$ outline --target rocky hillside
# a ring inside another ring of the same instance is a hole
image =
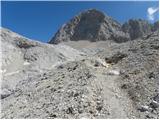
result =
[[[117,43],[110,41],[101,41],[93,43],[81,41],[75,42],[73,41],[61,43],[68,45],[89,55],[92,56],[98,57],[103,60],[108,64],[111,69],[120,71],[120,73],[115,81],[117,85],[117,88],[120,88],[122,93],[127,93],[127,97],[132,101],[132,104],[138,112],[136,115],[138,114],[140,119],[141,118],[154,118],[158,117],[159,111],[158,107],[159,105],[159,72],[159,61],[158,56],[159,58],[158,50],[159,52],[159,46],[158,31],[156,31],[146,36],[146,35],[141,38],[123,43]]]
[[[34,73],[39,73],[51,68],[63,62],[68,61],[72,61],[84,55],[80,52],[74,49],[64,45],[60,45],[54,46],[47,44],[42,43],[32,40],[30,40],[11,31],[7,29],[2,28],[1,30],[2,54],[2,70],[1,68],[2,73],[6,73],[3,79],[5,80],[2,86],[2,93],[5,86],[4,91],[7,89],[8,92],[10,92],[8,90],[13,91],[13,89],[20,80],[28,78],[30,74],[34,76]]]
[[[75,17],[67,24],[61,28],[50,43],[55,43],[53,44],[43,43],[31,40],[7,29],[2,28],[0,33],[1,39],[2,66],[1,67],[2,82],[0,94],[1,94],[1,112],[0,117],[3,118],[55,118],[105,118],[103,119],[112,118],[133,118],[142,119],[149,118],[158,119],[159,115],[159,53],[159,40],[157,27],[158,23],[155,23],[150,29],[151,32],[146,32],[133,40],[128,40],[130,33],[126,33],[122,32],[122,26],[112,19],[106,16],[102,13],[96,10],[88,10]],[[105,38],[101,39],[99,32],[102,30]],[[127,25],[132,30],[133,26]],[[87,34],[83,33],[87,30]],[[122,42],[120,38],[124,38]]]
[[[2,47],[2,67],[1,72],[3,77],[2,82],[1,95],[2,109],[1,114],[1,118],[84,118],[114,118],[119,117],[121,118],[136,117],[129,114],[135,114],[135,111],[130,101],[120,90],[114,82],[117,78],[120,70],[112,70],[112,68],[108,68],[108,66],[103,59],[96,57],[91,57],[90,55],[65,45],[54,45],[46,44],[30,40],[6,29],[1,29]],[[104,87],[109,83],[110,84],[109,88]],[[120,95],[123,99],[119,101]],[[116,91],[118,95],[113,95]],[[115,101],[115,106],[111,101]],[[128,108],[132,110],[128,113]],[[113,81],[109,82],[111,78]],[[112,100],[108,99],[112,97]],[[108,92],[106,95],[106,91]]]

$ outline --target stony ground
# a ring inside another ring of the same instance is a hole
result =
[[[2,109],[1,114],[1,118],[158,118],[159,109],[158,76],[158,48],[159,50],[158,41],[158,32],[133,41],[129,41],[124,43],[116,43],[112,41],[91,42],[83,41],[71,42],[62,43],[58,45],[51,45],[37,42],[30,40],[8,30],[3,29],[1,33],[2,41],[2,68],[1,72],[3,76],[2,82],[1,101],[1,105]]]
[[[139,112],[139,117],[144,118],[157,118],[159,113],[158,105],[159,101],[159,92],[158,94],[159,88],[159,58],[158,60],[159,56],[158,54],[159,50],[159,46],[158,31],[145,36],[142,38],[131,41],[126,42],[121,44],[110,41],[92,42],[84,41],[80,41],[76,42],[72,41],[64,43],[61,43],[68,45],[85,53],[89,55],[98,57],[103,60],[107,63],[113,68],[118,68],[120,72],[120,74],[117,82],[118,86],[123,92],[127,93],[128,97],[131,99],[132,103],[137,111]]]

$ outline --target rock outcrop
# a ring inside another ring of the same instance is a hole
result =
[[[155,31],[159,31],[159,21],[157,21],[153,24],[152,29],[153,33]]]
[[[129,40],[129,36],[128,34],[123,32],[119,23],[111,18],[112,17],[107,16],[103,13],[95,9],[91,9],[83,12],[76,16],[72,19],[66,24],[64,24],[51,40],[48,43],[55,44],[65,41],[73,41],[84,40],[88,40],[92,42],[96,41],[100,41],[113,40],[117,42],[122,42],[127,41]]]
[[[133,40],[144,36],[145,35],[151,34],[150,33],[155,31],[158,30],[159,26],[159,22],[155,22],[153,25],[148,22],[148,21],[140,19],[130,19],[130,20],[122,25],[122,30],[127,33],[129,33],[131,39]]]

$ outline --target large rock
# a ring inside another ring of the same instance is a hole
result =
[[[91,9],[83,12],[76,16],[72,19],[66,24],[64,24],[56,34],[48,43],[55,44],[65,41],[73,41],[84,40],[88,40],[93,42],[95,41],[99,41],[103,40],[104,41],[109,40],[113,40],[117,42],[123,42],[129,40],[129,35],[125,33],[121,30],[121,25],[116,21],[111,18],[112,17],[107,16],[103,13],[95,9]]]

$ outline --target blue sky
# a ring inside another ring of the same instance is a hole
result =
[[[159,19],[158,12],[158,1],[150,2],[152,1],[145,1],[147,2],[142,1],[138,2],[134,1],[130,2],[117,2],[113,1],[103,2],[75,2],[71,1],[66,2],[58,1],[60,2],[50,1],[46,2],[42,1],[37,2],[31,1],[23,2],[25,1],[13,2],[8,2],[4,1],[6,2],[1,2],[2,20],[1,26],[7,28],[11,30],[27,37],[31,39],[40,40],[38,41],[46,42],[50,40],[51,38],[59,28],[60,27],[81,11],[92,8],[95,8],[102,11],[107,15],[111,16],[112,17],[116,20],[121,23],[123,23],[129,19],[134,17],[134,19],[139,18],[149,20],[149,22],[153,22],[158,20]]]

